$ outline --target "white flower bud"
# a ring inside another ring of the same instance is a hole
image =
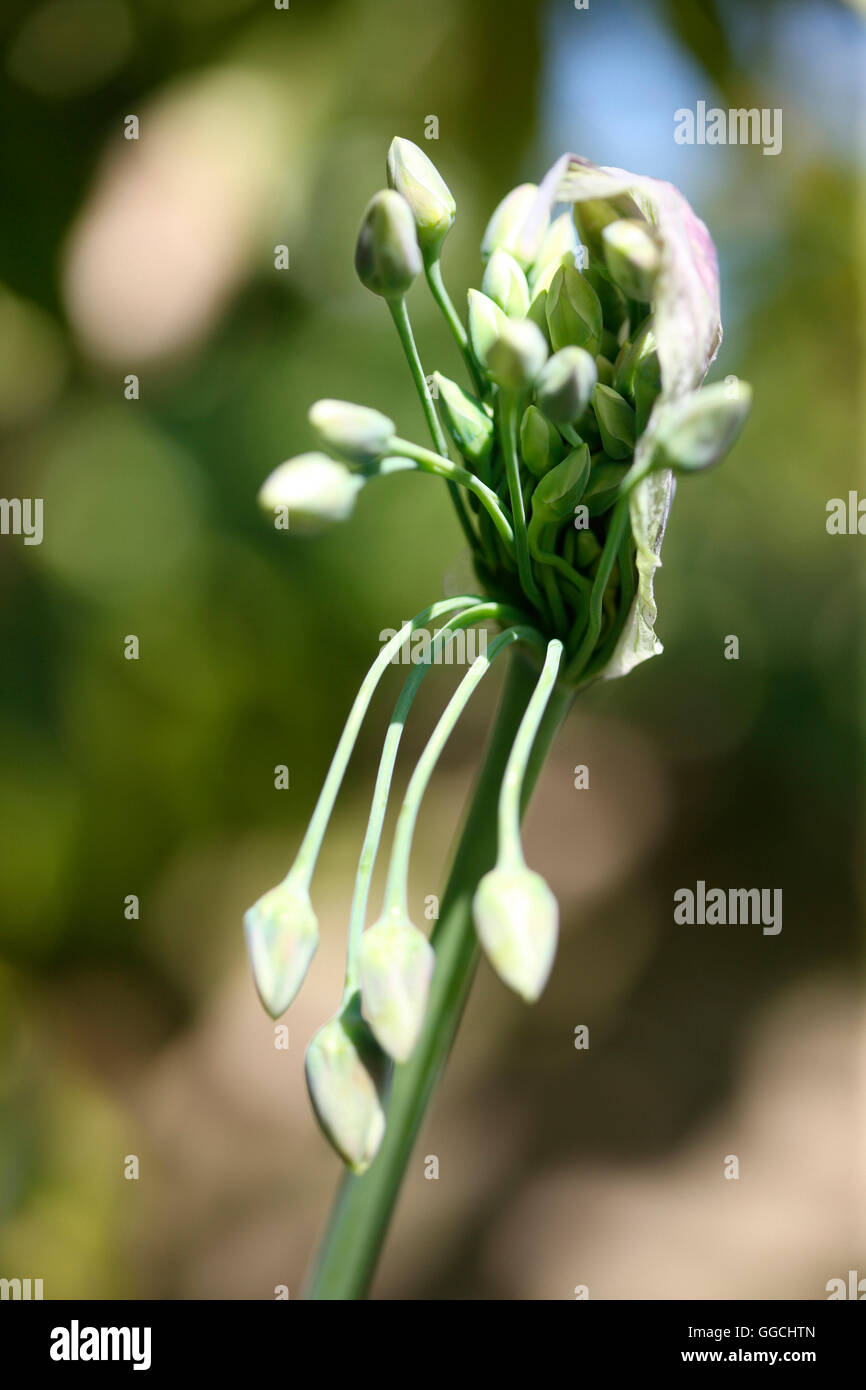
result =
[[[538,194],[538,187],[533,184],[523,184],[510,191],[493,212],[482,239],[481,248],[482,257],[486,262],[497,248],[501,248],[513,255],[522,269],[526,270],[532,263],[547,230],[548,223],[546,219],[541,221],[534,239],[535,244],[527,248],[522,243],[521,233]]]
[[[468,294],[468,332],[470,344],[477,360],[483,364],[488,349],[501,331],[502,327],[507,321],[507,317],[493,300],[480,291],[470,287]]]
[[[275,1018],[280,1017],[293,1001],[302,984],[317,946],[319,937],[318,924],[306,887],[288,879],[266,893],[244,914],[245,934],[255,982],[264,1007]]]
[[[482,291],[497,304],[508,315],[514,317],[522,317],[527,314],[530,302],[528,286],[524,272],[510,253],[498,247],[492,254],[486,266],[482,280]]]
[[[377,1153],[386,1129],[382,1098],[387,1062],[358,1012],[356,998],[315,1034],[307,1049],[305,1067],[308,1090],[317,1119],[326,1137],[347,1164],[358,1174],[365,1171]]]
[[[258,500],[264,510],[273,513],[283,508],[288,509],[289,529],[314,532],[347,519],[353,510],[357,494],[365,480],[350,471],[345,465],[321,453],[312,452],[298,456],[279,465],[267,478],[259,491]]]
[[[419,246],[426,259],[432,259],[438,254],[442,244],[456,217],[456,201],[433,163],[419,147],[407,139],[397,137],[392,141],[387,158],[388,184],[406,199],[414,216]]]
[[[639,219],[623,219],[606,224],[601,233],[607,267],[614,282],[627,297],[645,303],[650,300],[661,263],[661,244],[659,236],[647,221]]]
[[[499,385],[507,390],[520,391],[531,387],[543,367],[548,355],[548,346],[544,335],[535,323],[528,319],[506,319],[498,335],[491,343],[483,359],[491,378]]]
[[[381,1047],[397,1062],[406,1062],[413,1051],[423,1024],[435,960],[434,952],[427,939],[402,913],[386,915],[362,934],[359,952],[359,964],[363,1014]]]
[[[496,867],[481,879],[473,901],[473,915],[480,942],[491,964],[501,978],[528,1002],[534,1002],[540,995],[550,974],[558,940],[558,903],[544,879],[523,865],[512,867]]]
[[[308,419],[324,447],[340,457],[361,465],[374,462],[384,456],[396,431],[394,422],[374,409],[333,399],[322,399],[313,404],[308,411]]]

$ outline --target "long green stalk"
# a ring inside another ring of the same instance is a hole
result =
[[[445,457],[448,453],[448,446],[430,391],[417,349],[404,296],[387,302],[404,351],[435,449]],[[448,481],[448,489],[459,521],[470,546],[475,545],[475,532],[463,498],[454,482]]]
[[[436,963],[426,1021],[411,1060],[396,1068],[387,1111],[387,1127],[381,1149],[366,1174],[345,1176],[304,1297],[315,1300],[353,1300],[365,1297],[374,1274],[400,1185],[428,1104],[453,1043],[477,963],[478,949],[471,912],[472,898],[480,877],[495,863],[497,844],[497,809],[500,785],[514,738],[538,678],[538,670],[518,654],[512,658],[498,715],[457,851],[433,935]],[[571,704],[574,692],[558,686],[551,697],[535,745],[524,785],[524,808],[555,734]]]

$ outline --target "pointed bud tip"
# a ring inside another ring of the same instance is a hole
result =
[[[419,246],[426,257],[431,258],[437,256],[443,242],[456,218],[456,202],[450,190],[433,163],[421,148],[408,139],[396,136],[392,141],[387,158],[387,173],[389,186],[401,194],[407,201],[414,217]]]
[[[568,346],[581,346],[593,357],[599,352],[603,328],[603,317],[601,303],[591,284],[575,267],[564,264],[557,269],[547,288],[546,313],[551,343],[556,352]]]
[[[493,444],[495,430],[492,418],[481,402],[466,392],[456,383],[435,371],[434,380],[438,396],[439,412],[447,429],[459,452],[468,460],[476,465],[484,461],[490,454]]]
[[[503,248],[497,248],[493,252],[485,268],[482,280],[482,291],[500,307],[507,316],[522,317],[528,313],[530,302],[529,289],[525,274],[513,256]]]
[[[515,187],[503,198],[494,211],[486,227],[481,244],[482,257],[486,262],[497,248],[502,248],[513,255],[524,271],[532,264],[547,230],[547,221],[543,220],[534,231],[533,246],[526,246],[525,230],[538,192],[537,185],[527,183]]]

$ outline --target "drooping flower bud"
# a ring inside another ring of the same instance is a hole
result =
[[[519,317],[525,316],[529,308],[529,290],[524,272],[510,253],[498,247],[492,254],[486,266],[482,280],[482,291],[497,304],[508,316]]]
[[[523,184],[510,191],[494,210],[482,238],[481,253],[484,260],[488,260],[496,249],[501,248],[513,255],[522,269],[527,270],[532,263],[547,230],[547,222],[540,222],[534,246],[524,247],[521,234],[538,192],[537,186],[533,184]]]
[[[746,382],[738,381],[731,383],[715,383],[676,401],[661,406],[657,414],[656,447],[669,467],[682,471],[699,471],[720,462],[730,449],[741,432],[751,407],[752,389]]]
[[[353,509],[358,492],[364,484],[364,479],[339,462],[322,453],[310,452],[295,457],[279,465],[262,484],[258,496],[261,507],[272,514],[286,510],[288,517],[288,529],[314,533],[348,518]]]
[[[548,347],[542,332],[530,319],[505,319],[498,335],[491,343],[483,359],[490,376],[499,386],[512,391],[521,391],[532,386],[547,359]]]
[[[534,490],[531,500],[533,529],[539,526],[559,523],[573,516],[575,507],[582,498],[590,475],[591,459],[587,444],[581,444],[543,477]]]
[[[396,431],[394,422],[374,409],[333,399],[322,399],[313,404],[308,411],[308,419],[323,446],[339,457],[360,465],[374,462],[384,456]]]
[[[551,420],[558,424],[572,424],[582,416],[588,405],[597,379],[597,369],[593,357],[584,349],[577,347],[565,347],[551,356],[540,373],[536,386],[536,395],[539,406]]]
[[[546,311],[551,343],[555,351],[570,345],[582,347],[594,357],[599,351],[603,324],[601,307],[598,297],[592,287],[576,268],[567,265],[558,267],[547,289]]]
[[[480,942],[492,966],[503,981],[530,1003],[538,999],[548,979],[556,952],[559,914],[557,901],[544,879],[524,866],[494,868],[481,879],[473,901],[473,915]]]
[[[439,404],[439,411],[444,424],[459,453],[476,467],[484,463],[490,455],[494,439],[495,429],[492,418],[481,402],[466,392],[458,384],[436,371],[434,378]]]
[[[396,136],[392,141],[387,158],[387,174],[389,186],[406,198],[414,218],[419,246],[425,259],[432,260],[438,256],[442,244],[456,218],[456,202],[449,188],[428,156],[414,142]]]
[[[661,262],[661,241],[650,223],[641,219],[621,219],[605,226],[602,232],[605,259],[612,279],[627,297],[642,302],[650,301]]]
[[[468,334],[471,347],[476,359],[483,364],[488,349],[499,334],[507,319],[497,304],[485,294],[471,287],[468,292]]]
[[[385,298],[398,298],[404,295],[422,269],[422,259],[412,210],[405,198],[395,190],[387,189],[376,193],[367,205],[358,236],[355,253],[355,267],[359,278],[366,288]]]
[[[566,449],[565,443],[553,424],[534,403],[526,409],[521,420],[519,432],[521,458],[527,469],[535,476],[540,478],[563,459]]]
[[[629,457],[633,452],[635,440],[635,415],[628,402],[611,387],[598,382],[593,391],[592,403],[605,451],[611,459],[618,460]]]
[[[257,989],[265,1009],[274,1018],[280,1017],[293,1001],[302,984],[319,941],[318,923],[305,885],[290,877],[263,895],[244,915],[244,926],[250,960]]]
[[[378,1151],[385,1129],[385,1119],[382,1101],[388,1066],[387,1060],[360,1014],[358,999],[356,994],[339,1014],[317,1031],[307,1049],[305,1067],[308,1090],[317,1119],[326,1137],[347,1164],[358,1174],[367,1169]]]
[[[379,1044],[397,1062],[405,1062],[412,1054],[423,1024],[436,956],[428,940],[403,914],[390,913],[363,932],[359,948],[362,1012]]]
[[[578,246],[574,224],[570,214],[566,212],[552,220],[529,273],[530,292],[534,296],[546,276],[548,284],[552,275],[563,261],[573,265]]]

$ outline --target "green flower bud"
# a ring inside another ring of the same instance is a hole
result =
[[[571,345],[583,347],[594,357],[599,351],[602,331],[602,311],[598,297],[592,287],[575,267],[560,266],[552,278],[547,290],[546,311],[551,343],[556,351]]]
[[[529,319],[505,319],[499,334],[490,345],[483,360],[490,376],[499,386],[512,391],[521,391],[532,386],[547,359],[548,345],[540,329]]]
[[[507,319],[497,304],[486,295],[472,287],[468,292],[468,333],[471,347],[477,360],[483,364],[488,349],[499,334]]]
[[[531,501],[533,530],[542,525],[556,524],[573,517],[575,507],[582,499],[590,474],[591,460],[588,446],[582,443],[542,478],[532,493]]]
[[[265,1009],[274,1018],[280,1017],[290,1005],[301,987],[319,940],[318,924],[306,887],[289,878],[263,895],[244,915],[244,926],[250,960],[257,989]]]
[[[603,228],[617,219],[640,216],[640,210],[632,198],[628,194],[618,196],[610,200],[599,199],[580,201],[574,205],[574,218],[580,240],[594,259],[600,261],[604,260]]]
[[[719,462],[727,454],[742,430],[751,407],[752,389],[746,382],[737,381],[733,383],[716,383],[661,407],[657,415],[656,448],[667,465],[682,472],[702,470]]]
[[[552,221],[543,240],[529,275],[530,292],[534,295],[544,282],[545,288],[555,271],[563,262],[573,265],[578,246],[574,225],[570,213],[565,212]]]
[[[589,518],[600,516],[610,509],[617,500],[621,485],[629,470],[629,465],[615,461],[602,453],[594,456],[589,482],[581,501],[587,508]]]
[[[527,469],[537,477],[541,477],[562,460],[566,451],[565,443],[551,421],[534,405],[530,405],[523,414],[519,432],[521,457]]]
[[[595,291],[601,304],[604,327],[616,335],[629,316],[629,308],[624,296],[601,269],[595,266],[590,266],[583,271],[584,277]]]
[[[474,466],[482,464],[489,458],[494,441],[495,429],[492,418],[481,402],[466,392],[458,384],[436,371],[433,377],[437,392],[440,416],[459,453]]]
[[[525,271],[531,265],[547,230],[547,224],[543,222],[538,229],[534,247],[525,248],[521,244],[521,233],[538,192],[536,185],[523,184],[510,191],[494,210],[483,236],[481,246],[482,257],[486,262],[497,248],[501,248],[511,253]]]
[[[542,268],[531,287],[531,304],[535,303],[542,293],[548,289],[553,279],[560,267],[570,265],[574,270],[574,262],[562,257],[560,261],[550,261],[546,266]]]
[[[524,272],[510,253],[498,247],[492,254],[486,266],[482,280],[482,291],[498,305],[509,316],[522,317],[527,314],[530,302],[528,286]]]
[[[635,414],[628,402],[613,389],[599,382],[594,389],[592,403],[605,451],[611,459],[617,460],[629,457],[633,452],[635,440]]]
[[[652,317],[648,317],[641,325],[632,341],[623,344],[615,362],[614,386],[618,393],[633,401],[635,380],[638,368],[643,358],[655,351],[655,340]]]
[[[496,867],[481,879],[473,901],[473,915],[479,939],[492,966],[503,981],[529,1002],[537,1000],[547,982],[555,955],[558,936],[558,904],[546,881],[538,874],[522,866],[518,867]]]
[[[442,244],[456,218],[456,201],[433,163],[419,147],[407,139],[395,137],[392,141],[387,158],[387,176],[389,186],[403,196],[409,204],[414,218],[419,246],[426,260],[434,260],[438,255]]]
[[[402,914],[389,914],[362,933],[359,954],[359,964],[363,1015],[381,1047],[397,1062],[406,1062],[412,1053],[423,1025],[435,960],[434,952],[426,937]]]
[[[339,457],[360,465],[375,462],[385,454],[396,431],[395,423],[376,410],[333,399],[321,399],[308,410],[308,420],[324,446]]]
[[[353,509],[358,492],[364,484],[364,479],[351,471],[343,464],[322,453],[310,452],[291,459],[278,466],[266,479],[259,491],[258,499],[262,508],[272,514],[286,509],[288,513],[288,528],[310,533],[324,529],[349,517]]]
[[[538,289],[532,300],[526,317],[538,326],[549,344],[550,338],[546,311],[547,297],[547,287]]]
[[[382,1099],[388,1066],[387,1060],[360,1015],[356,994],[347,1006],[315,1034],[307,1049],[305,1066],[308,1089],[317,1119],[326,1137],[347,1164],[358,1174],[367,1169],[378,1151],[386,1127]]]
[[[366,288],[385,298],[398,298],[405,294],[422,268],[422,260],[412,210],[404,197],[394,190],[386,189],[375,194],[366,208],[356,244],[355,267],[359,278]]]
[[[584,349],[577,347],[565,347],[550,357],[539,376],[536,386],[536,395],[539,406],[551,420],[558,424],[572,424],[581,417],[588,406],[597,377],[597,368],[592,356]]]
[[[661,390],[661,371],[657,351],[654,349],[642,356],[638,364],[634,380],[634,393],[636,417],[636,432],[639,436],[644,430],[655,402]]]
[[[653,289],[661,264],[661,242],[654,228],[647,221],[639,219],[623,219],[607,224],[602,232],[605,259],[612,279],[628,298],[647,303],[652,297]]]
[[[609,357],[600,354],[596,356],[595,361],[597,372],[597,378],[600,383],[606,386],[613,387],[614,367],[612,362]]]

